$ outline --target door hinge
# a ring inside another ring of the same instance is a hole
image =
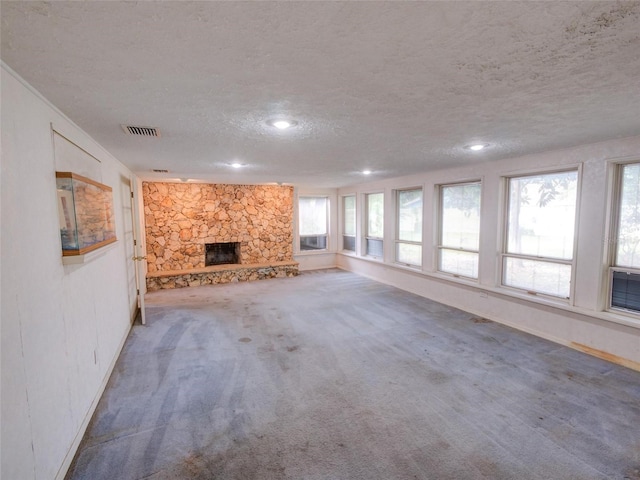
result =
[[[140,295],[140,291],[141,290],[137,289],[137,295]]]
[[[134,198],[134,193],[133,192],[129,192],[131,193],[131,198]]]
[[[133,242],[135,247],[137,244],[137,240],[134,239]]]

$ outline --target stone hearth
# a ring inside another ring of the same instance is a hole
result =
[[[193,286],[220,284],[259,280],[271,278],[293,277],[299,275],[298,262],[292,261],[290,262],[278,262],[271,264],[241,265],[219,265],[188,270],[156,272],[147,274],[147,290],[152,291]]]

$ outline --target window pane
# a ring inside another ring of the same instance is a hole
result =
[[[382,192],[377,194],[367,194],[367,235],[365,236],[372,237],[383,238],[383,216],[384,208],[383,203],[384,197]]]
[[[344,216],[343,214],[344,223],[343,235],[356,236],[356,200],[355,196],[347,196],[343,198]]]
[[[640,268],[640,164],[629,164],[622,167],[622,177],[619,216],[618,239],[616,257],[616,265],[621,266]]]
[[[299,197],[299,233],[301,236],[306,235],[327,235],[327,209],[328,199],[325,197]]]
[[[398,191],[398,240],[418,242],[422,242],[422,190],[412,190],[408,191]]]
[[[343,238],[343,250],[354,251],[355,251],[355,244],[356,240],[355,236],[350,236],[344,235]]]
[[[401,243],[397,243],[397,247],[396,256],[398,262],[416,266],[421,266],[422,260],[422,248],[420,245]]]
[[[366,251],[367,255],[378,257],[383,257],[383,241],[375,239],[366,239]]]
[[[507,252],[519,254],[571,260],[573,256],[577,185],[577,171],[513,178],[509,179],[509,197],[508,242]]]
[[[441,271],[472,278],[478,278],[478,254],[456,250],[440,249],[440,261],[439,270]]]
[[[441,211],[441,245],[453,248],[461,248],[469,250],[479,250],[480,206],[481,184],[454,185],[441,187],[442,200]]]
[[[506,257],[504,268],[504,283],[505,285],[564,298],[569,298],[570,288],[571,266],[569,265],[524,259]]]

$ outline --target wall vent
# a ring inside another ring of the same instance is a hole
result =
[[[167,173],[170,171],[166,169],[152,169],[153,172],[158,173]]]
[[[160,137],[160,133],[158,129],[154,127],[137,126],[125,125],[121,125],[121,126],[125,133],[129,135],[149,137]]]

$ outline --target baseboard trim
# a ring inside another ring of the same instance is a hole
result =
[[[320,270],[331,269],[340,268],[337,264],[335,265],[329,265],[317,266],[301,268],[299,270],[300,272],[311,271]]]

